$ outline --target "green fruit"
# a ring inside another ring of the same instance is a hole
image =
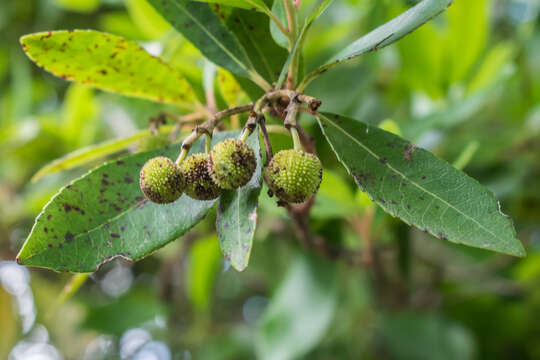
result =
[[[142,168],[140,172],[140,188],[147,199],[153,202],[162,204],[174,202],[181,196],[185,185],[184,179],[178,166],[168,158],[162,156],[158,156],[147,161]]]
[[[322,178],[322,165],[319,159],[315,155],[301,151],[298,151],[290,149],[281,151],[274,156],[265,170],[264,179],[269,187],[281,200],[292,203],[301,203],[312,197],[317,191],[320,185]]]
[[[137,152],[143,152],[148,151],[162,147],[170,144],[170,142],[167,135],[163,134],[159,134],[157,135],[151,135],[142,139],[137,142],[136,148]]]
[[[208,164],[208,169],[212,178],[216,184],[223,189],[236,189],[248,183],[254,173],[257,163],[254,151],[251,147],[242,141],[237,139],[228,139],[215,145],[209,155]]]
[[[201,153],[197,153],[186,158],[180,166],[181,172],[186,181],[186,185],[184,191],[189,197],[199,200],[209,200],[217,198],[221,193],[221,189],[212,179],[208,171],[208,154]]]

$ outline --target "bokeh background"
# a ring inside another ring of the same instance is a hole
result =
[[[235,272],[222,258],[213,228],[213,214],[182,238],[136,264],[116,260],[100,268],[73,295],[63,290],[73,275],[17,266],[14,259],[40,210],[57,190],[104,159],[34,181],[30,179],[43,165],[78,148],[116,138],[127,137],[148,126],[150,118],[164,109],[162,105],[101,92],[53,77],[28,61],[17,41],[26,33],[58,29],[98,29],[139,41],[150,53],[164,57],[200,84],[204,63],[199,53],[156,14],[144,0],[25,0],[0,2],[0,358],[22,359],[296,359],[540,359],[540,167],[540,3],[536,0],[457,0],[444,14],[396,44],[326,73],[305,91],[324,100],[323,108],[398,132],[465,171],[491,189],[501,202],[503,211],[513,218],[519,237],[529,253],[524,260],[452,244],[430,237],[382,213],[360,192],[335,159],[312,119],[305,118],[304,125],[317,140],[317,148],[325,167],[324,180],[311,219],[312,228],[327,241],[355,252],[372,243],[377,261],[328,261],[300,247],[285,212],[264,194],[261,199],[259,221],[251,263],[244,273]],[[402,0],[341,0],[334,3],[315,25],[306,42],[304,68],[309,70],[352,41],[416,2]],[[276,148],[291,146],[284,135],[272,135]],[[302,9],[306,12],[316,1],[303,0]],[[129,149],[110,157],[126,155]]]

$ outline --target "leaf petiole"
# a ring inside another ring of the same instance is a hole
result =
[[[205,136],[205,152],[208,153],[211,151],[211,147],[212,137],[210,134],[206,133]]]
[[[297,129],[295,128],[297,127],[291,127],[289,130],[290,133],[293,141],[294,150],[298,151],[302,151],[303,150]]]

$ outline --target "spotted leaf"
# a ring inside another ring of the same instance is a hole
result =
[[[253,148],[257,158],[257,167],[250,181],[244,186],[235,190],[226,190],[220,197],[217,210],[216,228],[221,249],[226,259],[231,263],[232,267],[239,271],[245,270],[249,262],[257,220],[258,197],[260,193],[262,184],[262,175],[260,149],[258,133],[254,132],[248,139],[247,143]]]
[[[178,153],[179,146],[175,145],[126,157],[100,166],[60,190],[44,208],[37,218],[30,234],[17,257],[18,262],[25,265],[41,267],[62,271],[91,272],[95,270],[103,263],[116,257],[122,257],[133,261],[138,260],[179,237],[204,218],[215,201],[197,201],[183,195],[175,202],[165,205],[151,203],[144,199],[138,184],[139,171],[146,160],[158,155],[175,158]],[[221,133],[214,137],[216,142],[235,135],[237,133]],[[202,141],[197,141],[191,152],[202,152],[204,147]]]
[[[195,99],[194,93],[190,86],[181,73],[171,67],[158,58],[151,55],[135,42],[114,35],[91,30],[75,30],[73,31],[57,31],[42,33],[37,33],[23,36],[20,41],[27,55],[39,66],[59,77],[72,81],[89,85],[100,89],[125,95],[143,98],[165,103],[178,104],[187,104]]]
[[[442,239],[457,243],[504,253],[516,256],[524,256],[525,252],[522,245],[518,239],[511,220],[501,212],[499,204],[492,193],[478,182],[426,150],[419,148],[400,137],[380,129],[352,119],[333,114],[319,114],[318,120],[322,130],[340,161],[343,163],[358,185],[380,206],[387,212],[417,227]]]

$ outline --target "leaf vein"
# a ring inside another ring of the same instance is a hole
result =
[[[423,187],[392,166],[387,162],[383,165],[389,168],[389,169],[404,179],[408,181],[422,191],[428,194],[437,200],[441,202],[447,206],[446,212],[447,208],[451,208],[459,214],[468,219],[474,223],[480,228],[495,238],[500,240],[504,242],[504,240],[495,234],[478,221],[462,211],[447,201]],[[361,142],[352,136],[337,124],[322,114],[318,114],[318,116],[323,118],[347,137],[357,144],[377,160],[380,160],[380,157],[365,145]]]

